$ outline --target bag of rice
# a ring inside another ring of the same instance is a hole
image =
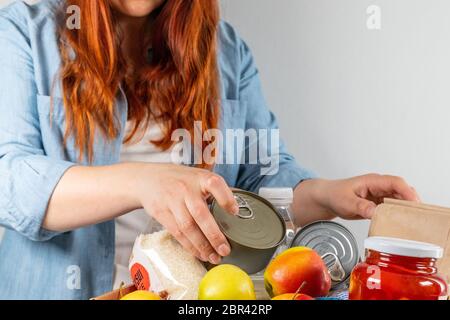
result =
[[[161,297],[173,300],[196,300],[198,293],[198,287],[201,280],[206,273],[206,270],[202,263],[183,248],[167,231],[163,230],[149,235],[141,235],[136,239],[130,259],[129,269],[135,286],[140,290],[148,290],[160,294]]]

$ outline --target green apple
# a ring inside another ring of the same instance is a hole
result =
[[[201,281],[199,287],[198,300],[256,300],[256,297],[253,283],[249,275],[239,268],[233,265],[224,264],[215,267],[208,271]]]

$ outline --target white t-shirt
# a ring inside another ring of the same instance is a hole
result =
[[[121,283],[130,284],[132,279],[129,274],[128,265],[134,242],[137,236],[143,233],[151,233],[160,229],[162,227],[146,213],[144,209],[139,209],[124,215],[116,219],[115,224],[116,229],[115,240],[115,267],[113,287],[115,289],[119,288]],[[176,146],[164,152],[148,141],[157,140],[162,137],[162,133],[161,128],[155,124],[150,126],[142,140],[133,144],[123,144],[121,152],[121,162],[137,162],[160,163],[172,163],[171,153]],[[126,130],[130,130],[129,123]]]

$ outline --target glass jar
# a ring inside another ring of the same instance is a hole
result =
[[[443,249],[438,246],[426,243],[392,238],[378,237],[372,237],[365,240],[366,257],[365,261],[357,265],[352,272],[350,281],[349,300],[436,300],[447,299],[447,285],[443,278],[437,274],[436,260],[442,257]]]

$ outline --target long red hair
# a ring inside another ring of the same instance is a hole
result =
[[[131,133],[125,137],[125,142],[129,142],[136,134],[146,129],[151,121],[156,121],[162,125],[164,135],[161,140],[152,142],[166,151],[172,144],[171,135],[174,130],[181,128],[189,130],[193,137],[194,121],[202,121],[203,130],[217,127],[219,115],[219,75],[217,63],[217,30],[219,19],[218,0],[166,0],[158,10],[157,15],[153,24],[150,44],[143,44],[142,57],[142,65],[132,79],[125,76],[129,67],[121,53],[120,31],[115,22],[115,14],[108,0],[67,0],[65,5],[77,5],[81,10],[81,29],[71,30],[65,27],[60,32],[61,42],[60,49],[62,58],[61,79],[66,120],[65,144],[72,135],[81,161],[85,155],[90,163],[93,158],[93,146],[97,129],[108,139],[117,138],[121,129],[114,104],[121,85],[128,98],[128,119],[133,124]],[[152,47],[152,60],[146,60],[146,50]]]

